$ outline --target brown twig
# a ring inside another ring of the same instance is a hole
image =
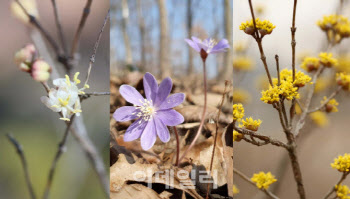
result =
[[[91,70],[95,61],[95,57],[97,52],[102,35],[103,32],[108,20],[109,20],[110,16],[110,10],[108,10],[108,12],[104,20],[104,22],[100,31],[97,39],[94,46],[93,53],[90,58],[89,66],[86,79],[85,82],[85,84],[87,84],[90,76]]]
[[[336,186],[339,186],[346,178],[350,172],[344,172],[341,177],[339,181],[337,182]],[[324,199],[328,199],[330,195],[336,191],[336,189],[334,185],[326,195],[324,198]]]
[[[8,134],[6,135],[8,139],[15,148],[20,158],[22,165],[24,171],[25,179],[30,195],[31,199],[36,199],[36,197],[30,177],[27,163],[22,146],[21,145],[12,135]]]
[[[180,143],[179,136],[176,126],[172,127],[174,128],[175,135],[177,144],[176,143],[177,150],[176,155],[176,159],[175,166],[178,166],[179,164],[179,159],[180,147]]]
[[[61,26],[60,18],[58,12],[57,3],[56,5],[56,0],[51,0],[54,12],[55,20],[56,25],[58,33],[65,56],[67,56],[67,47],[65,37],[63,31],[62,24]]]
[[[219,107],[217,116],[216,121],[216,126],[214,139],[214,143],[212,153],[210,165],[210,177],[212,174],[212,170],[216,147],[217,139],[219,124],[218,125],[221,112],[222,107],[225,99],[225,97],[227,93],[227,87],[229,83],[229,81],[225,81],[225,85],[224,92],[223,91],[221,102]],[[209,193],[210,183],[207,184],[207,188],[206,199],[210,198],[209,197]]]
[[[198,129],[196,135],[189,146],[182,155],[179,160],[179,163],[181,163],[181,161],[192,148],[195,144],[195,143],[199,137],[199,135],[200,135],[205,121],[205,117],[207,106],[207,83],[206,70],[206,66],[205,59],[203,59],[203,75],[204,93],[204,102],[202,116],[199,128]]]
[[[295,77],[296,71],[295,67],[296,53],[296,46],[295,33],[297,29],[296,30],[295,24],[296,14],[297,0],[294,0],[293,13],[292,25],[291,30],[291,35],[292,57],[292,70],[293,82],[295,81]],[[292,122],[293,118],[295,115],[295,99],[293,99],[292,102],[292,104],[290,108],[290,121],[289,125],[287,124],[290,128],[292,126]]]
[[[87,92],[83,94],[80,94],[79,96],[81,101],[82,101],[91,97],[92,96],[101,96],[110,95],[110,92]]]
[[[87,0],[85,7],[84,7],[82,15],[80,20],[79,25],[76,31],[73,41],[71,49],[71,53],[70,54],[71,58],[74,58],[75,53],[77,49],[81,34],[82,31],[86,21],[90,12],[91,4],[92,4],[92,0]]]
[[[320,110],[327,105],[328,102],[333,98],[341,91],[342,87],[343,86],[338,86],[336,90],[324,101],[321,105],[313,109],[308,111],[308,113],[310,113],[315,112]]]
[[[256,187],[256,184],[255,183],[251,181],[251,179],[241,172],[235,168],[233,166],[233,172],[239,176],[244,180],[251,184],[255,187]],[[273,199],[279,199],[279,197],[278,197],[271,192],[265,189],[258,189],[263,192],[268,196]]]
[[[70,129],[71,126],[74,121],[75,115],[75,114],[71,116],[70,121],[71,122],[67,122],[67,126],[64,134],[62,139],[58,145],[58,148],[54,159],[51,165],[45,189],[43,197],[43,199],[47,199],[49,198],[49,194],[53,180],[54,176],[57,166],[57,164],[66,147],[66,143]]]

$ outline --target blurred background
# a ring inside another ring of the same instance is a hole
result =
[[[169,0],[165,1],[161,0],[121,0],[117,1],[111,1],[112,16],[111,41],[111,74],[119,74],[123,73],[120,69],[147,71],[160,76],[162,72],[161,67],[169,71],[171,75],[184,76],[201,73],[202,67],[200,58],[196,52],[188,46],[184,39],[193,36],[203,39],[211,37],[218,41],[226,37],[231,43],[232,37],[232,0],[226,0],[211,1],[189,0],[183,1]],[[226,74],[227,79],[230,79],[231,69],[231,53],[224,53],[208,57],[207,63],[208,77],[215,78],[220,74]],[[161,46],[162,35],[164,35],[164,45]],[[166,53],[162,57],[162,52]]]
[[[1,65],[0,82],[0,168],[0,198],[29,198],[19,157],[13,147],[5,137],[5,133],[12,133],[22,145],[28,162],[30,173],[37,195],[41,196],[46,182],[49,169],[57,149],[58,143],[62,138],[66,125],[60,120],[58,115],[41,103],[40,97],[47,94],[41,85],[33,80],[28,74],[20,71],[13,61],[14,54],[26,44],[31,42],[28,27],[12,16],[10,9],[11,1],[0,1],[0,14],[2,30],[0,40],[3,47],[0,54]],[[104,198],[103,190],[85,155],[72,136],[68,136],[67,150],[59,161],[51,192],[51,198],[55,199],[68,198]],[[103,158],[108,172],[109,154],[109,138],[108,134],[109,114],[108,95],[98,97],[92,97],[84,101],[82,105],[84,120],[90,137],[98,149],[100,154]],[[74,71],[80,71],[80,80],[85,80],[89,59],[93,51],[93,47],[99,33],[105,17],[109,8],[109,0],[101,1],[93,1],[90,14],[82,32],[80,45],[78,50],[80,59]],[[90,87],[89,91],[109,91],[109,26],[107,25],[103,34],[89,82]],[[85,0],[72,1],[66,0],[57,1],[57,3],[62,25],[67,42],[70,46],[85,5]],[[58,40],[51,1],[38,1],[39,20],[54,38]],[[57,64],[56,68],[62,68],[61,64]]]
[[[349,125],[348,111],[350,110],[349,93],[342,92],[336,98],[339,102],[339,112],[322,116],[313,121],[309,118],[302,132],[304,134],[298,142],[298,152],[307,198],[322,198],[326,193],[339,179],[341,174],[330,166],[334,158],[350,151],[349,139],[350,135],[348,131]],[[242,102],[245,106],[246,115],[263,121],[259,132],[285,141],[285,136],[280,126],[277,112],[270,106],[260,101],[261,91],[266,86],[267,78],[260,57],[258,47],[253,38],[238,29],[241,23],[251,19],[248,1],[234,1],[233,12],[234,78],[234,103]],[[278,181],[270,188],[278,197],[291,199],[298,198],[296,186],[290,166],[289,158],[284,158],[288,155],[284,150],[270,145],[259,147],[241,141],[234,143],[234,167],[251,177],[254,173],[271,171],[276,177]],[[335,14],[337,10],[347,17],[350,17],[349,13],[350,8],[349,1],[307,0],[309,1],[298,1],[296,16],[296,42],[297,66],[298,70],[304,56],[316,56],[326,49],[326,36],[315,23],[325,15]],[[263,45],[272,77],[276,77],[274,54],[279,54],[281,71],[284,67],[291,69],[292,52],[291,47],[291,35],[290,28],[292,23],[293,1],[265,0],[252,0],[256,15],[262,20],[268,19],[276,26],[271,35],[264,36]],[[334,89],[334,73],[324,75],[316,85],[317,91],[312,107],[319,105],[322,96],[329,95]],[[332,51],[334,56],[339,59],[340,64],[336,71],[349,71],[350,67],[348,55],[350,39],[346,39]],[[241,191],[236,198],[265,198],[255,187],[240,179],[240,177],[235,175],[234,182]],[[350,185],[350,181],[348,178],[343,184]],[[339,2],[343,2],[341,8]],[[303,92],[300,98],[303,99]],[[302,89],[307,91],[307,87]],[[245,62],[241,60],[250,60]],[[314,122],[321,121],[318,124]]]

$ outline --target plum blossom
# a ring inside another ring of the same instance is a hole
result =
[[[134,87],[127,85],[122,85],[119,90],[120,93],[127,102],[133,104],[133,106],[126,106],[119,108],[114,112],[113,116],[116,121],[121,122],[132,120],[137,120],[129,126],[124,135],[124,141],[132,141],[141,137],[141,147],[145,150],[150,149],[154,144],[158,135],[162,142],[167,143],[170,139],[170,134],[167,126],[174,126],[183,123],[184,119],[182,115],[173,109],[175,107],[181,104],[185,98],[185,94],[179,93],[169,95],[172,89],[172,81],[169,77],[164,79],[159,86],[156,80],[152,74],[146,73],[143,78],[144,91],[146,98],[143,97]]]

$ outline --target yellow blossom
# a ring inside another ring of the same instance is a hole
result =
[[[273,30],[276,26],[273,25],[270,21],[266,20],[262,21],[258,18],[255,19],[256,27],[262,36],[266,35],[267,34],[271,34]],[[254,33],[254,25],[253,20],[249,20],[251,21],[242,22],[239,28],[239,29],[244,31],[245,33],[253,35]]]
[[[345,72],[350,73],[350,54],[345,54],[347,55],[341,55],[338,60],[339,64],[335,67],[337,71],[341,72]]]
[[[262,122],[260,119],[256,120],[255,121],[252,117],[248,117],[250,118],[246,118],[245,120],[242,120],[242,124],[238,125],[241,127],[245,127],[243,128],[253,131],[257,131],[259,127]]]
[[[240,142],[243,137],[243,134],[240,133],[234,130],[233,133],[233,141],[239,142],[239,140]]]
[[[327,112],[338,112],[338,108],[336,107],[340,104],[335,100],[337,99],[332,98],[334,99],[329,100],[329,101],[325,106],[326,113]],[[323,104],[327,101],[327,97],[325,95],[323,99],[321,102],[321,104]]]
[[[256,185],[259,189],[263,189],[267,190],[271,184],[272,184],[278,180],[274,178],[276,177],[270,173],[272,172],[265,173],[263,172],[259,172],[258,174],[254,174],[252,178],[251,179]]]
[[[302,112],[302,110],[298,103],[296,103],[295,106],[295,111],[297,115],[300,115]]]
[[[233,119],[239,121],[244,117],[244,109],[243,105],[239,103],[240,104],[234,104],[233,107]]]
[[[251,101],[251,97],[248,91],[241,89],[234,89],[233,95],[232,97],[233,103],[249,103]]]
[[[235,195],[239,193],[240,192],[238,188],[237,189],[236,185],[233,185],[233,194]]]
[[[330,53],[323,52],[319,54],[320,62],[322,64],[327,67],[337,66],[338,64],[338,60],[334,58],[333,59],[333,55],[334,54]]]
[[[311,77],[307,75],[300,71],[296,71],[295,77],[294,86],[298,87],[302,87],[306,85],[306,84],[311,82]],[[284,82],[289,82],[291,83],[293,81],[292,70],[284,69],[280,72],[281,85]],[[279,79],[275,78],[274,77],[273,82],[277,86],[278,80]]]
[[[328,126],[329,122],[327,115],[323,112],[321,111],[318,111],[314,112],[309,114],[309,115],[311,119],[314,123],[320,127],[324,127]]]
[[[13,15],[24,23],[27,24],[29,23],[29,19],[17,2],[13,1],[11,4],[11,11]],[[19,1],[23,6],[29,14],[37,18],[39,17],[39,14],[37,9],[36,0],[19,0]]]
[[[339,155],[338,158],[335,158],[333,163],[331,163],[331,167],[338,170],[338,171],[343,172],[349,172],[350,170],[350,154],[346,153],[343,156]]]
[[[344,185],[335,185],[335,187],[337,198],[342,199],[350,199],[350,190],[348,186]]]
[[[278,86],[270,86],[269,89],[261,92],[262,94],[261,100],[266,103],[271,104],[272,104],[279,101],[280,100],[279,96],[280,94],[280,90]]]
[[[350,36],[350,21],[345,16],[332,14],[333,15],[324,16],[323,19],[318,21],[317,23],[320,28],[327,33],[328,39],[330,39],[332,42],[339,43],[342,39]]]
[[[280,91],[280,94],[284,96],[287,100],[298,99],[300,98],[300,96],[298,92],[298,87],[295,87],[291,81],[281,81],[281,83],[279,87]]]
[[[349,90],[350,86],[350,75],[347,73],[343,72],[341,73],[337,73],[336,76],[336,80],[338,85],[342,86],[344,90]]]
[[[314,57],[305,57],[301,65],[301,69],[302,68],[308,72],[310,72],[314,71],[318,69],[320,65],[320,62],[318,58]]]
[[[249,71],[253,70],[254,60],[249,57],[244,56],[240,56],[236,58],[233,61],[233,68],[240,71]]]

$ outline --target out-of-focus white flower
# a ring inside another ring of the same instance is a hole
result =
[[[78,78],[79,72],[74,75],[73,83],[67,74],[65,78],[54,79],[53,84],[55,87],[50,89],[48,96],[41,97],[41,101],[49,108],[55,112],[61,112],[62,116],[60,119],[66,121],[70,121],[71,115],[76,114],[76,116],[79,116],[81,111],[81,106],[80,101],[79,94],[84,94],[83,90],[90,87],[86,84],[83,88],[80,89],[76,86],[81,82]]]
[[[14,1],[12,1],[11,6],[11,11],[13,15],[24,23],[27,24],[29,24],[29,19],[28,17],[18,3]],[[38,13],[36,0],[19,0],[19,1],[30,15],[35,16],[33,17],[37,18],[39,17],[39,13]]]

